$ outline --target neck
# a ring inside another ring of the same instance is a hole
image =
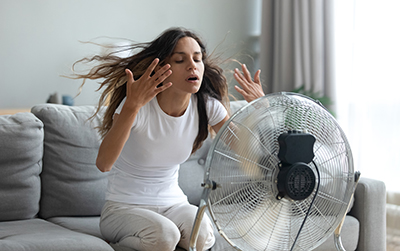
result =
[[[178,95],[171,96],[166,93],[167,92],[163,92],[157,95],[157,100],[160,107],[165,113],[169,115],[174,117],[178,117],[182,116],[185,112],[189,104],[190,100],[192,94]]]

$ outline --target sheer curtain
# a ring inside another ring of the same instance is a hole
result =
[[[400,192],[400,98],[399,94],[400,86],[400,34],[399,30],[400,18],[400,1],[396,0],[336,0],[334,8],[335,18],[336,72],[337,114],[339,122],[344,129],[351,145],[356,169],[360,170],[363,177],[368,177],[383,180],[386,184],[388,191]]]
[[[266,85],[265,89],[266,93],[284,91],[291,91],[303,85],[307,91],[312,91],[334,99],[334,95],[333,40],[333,0],[262,0],[262,22],[260,43],[261,51],[260,64],[261,72],[261,76]]]

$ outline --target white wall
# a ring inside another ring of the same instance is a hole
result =
[[[206,42],[210,52],[229,35],[219,50],[228,48],[228,56],[237,51],[251,52],[251,36],[259,32],[259,15],[261,0],[138,0],[15,0],[0,0],[0,109],[11,108],[28,108],[36,104],[44,103],[50,94],[57,92],[61,95],[76,95],[81,81],[64,78],[59,75],[71,74],[71,66],[75,61],[92,54],[100,52],[100,48],[93,45],[83,44],[78,41],[89,41],[102,36],[131,39],[140,42],[146,42],[153,39],[164,30],[172,26],[182,26],[197,31]],[[93,91],[98,87],[97,82],[88,82],[84,89],[82,94],[75,99],[75,105],[95,104],[99,95]]]

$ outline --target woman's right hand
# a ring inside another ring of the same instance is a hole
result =
[[[127,81],[126,91],[127,99],[124,105],[124,107],[133,109],[137,111],[138,110],[152,99],[159,93],[169,88],[172,84],[171,82],[167,83],[163,83],[166,78],[172,74],[172,72],[170,69],[171,65],[167,64],[157,70],[153,76],[150,75],[156,68],[159,62],[159,58],[155,58],[149,66],[144,74],[137,80],[134,79],[132,72],[128,69],[125,70]],[[162,83],[164,84],[158,87],[156,87]]]

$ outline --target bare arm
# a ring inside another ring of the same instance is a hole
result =
[[[221,121],[215,125],[213,126],[212,127],[216,134],[217,133],[218,133],[221,128],[224,124],[229,118],[229,117],[227,114],[226,117]]]
[[[112,127],[104,138],[100,146],[98,154],[96,161],[96,165],[101,172],[106,172],[111,170],[112,166],[119,156],[126,142],[130,135],[131,126],[135,119],[138,112],[123,110],[122,108],[121,115],[115,114],[114,119]]]
[[[165,80],[172,72],[169,65],[164,66],[151,77],[150,75],[158,64],[159,60],[155,59],[148,68],[141,78],[134,80],[132,72],[128,69],[126,70],[127,80],[127,95],[125,103],[119,114],[115,114],[112,127],[106,135],[101,143],[96,161],[96,165],[101,172],[106,172],[111,170],[112,166],[119,156],[124,146],[130,135],[131,127],[141,107],[147,103],[159,93],[170,87],[173,83],[167,83],[157,88],[157,86]]]

